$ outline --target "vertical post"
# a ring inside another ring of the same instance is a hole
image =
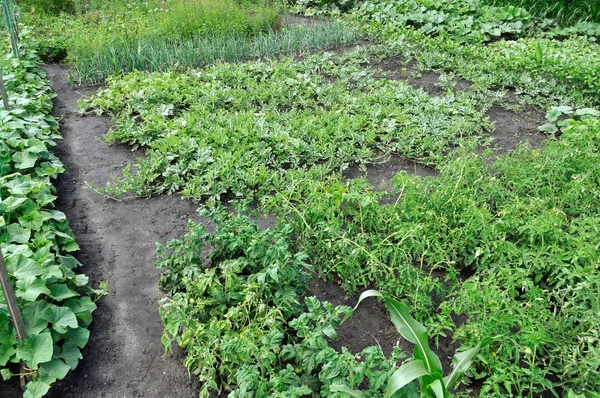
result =
[[[2,254],[0,253],[0,283],[5,296],[9,312],[10,315],[16,330],[17,338],[18,342],[20,342],[27,338],[27,334],[25,328],[17,303],[16,297],[8,273]]]
[[[21,314],[19,310],[16,297],[8,273],[1,250],[0,251],[0,282],[6,301],[10,316],[16,331],[17,342],[19,343],[28,337]],[[21,388],[24,389],[28,379],[23,375],[26,369],[22,363],[20,369],[21,375],[20,380]]]
[[[0,68],[0,91],[2,98],[4,108],[6,111],[10,111],[9,103],[8,102],[8,98],[3,78],[1,65]]]

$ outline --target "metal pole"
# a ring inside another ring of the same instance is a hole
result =
[[[8,98],[3,78],[2,72],[2,68],[0,66],[0,91],[2,98],[3,103],[5,111],[10,111],[9,103],[8,102]]]
[[[0,282],[6,301],[10,316],[16,331],[17,342],[19,343],[28,337],[18,306],[17,301],[2,254],[0,249]],[[20,384],[22,389],[25,390],[25,387],[28,381],[28,377],[25,374],[27,369],[22,362],[20,368]]]
[[[14,292],[2,254],[0,253],[0,281],[4,294],[10,315],[16,330],[17,339],[18,343],[27,338],[26,330],[17,304],[17,300]]]

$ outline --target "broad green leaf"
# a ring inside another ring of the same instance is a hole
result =
[[[41,364],[39,368],[39,374],[40,376],[39,381],[49,384],[51,384],[59,379],[63,379],[71,368],[71,367],[61,360],[59,359],[53,359],[52,361]]]
[[[88,297],[82,297],[75,299],[69,299],[63,306],[70,308],[76,316],[82,323],[85,326],[90,325],[92,318],[91,314],[97,307],[95,303]]]
[[[70,240],[70,241],[62,245],[62,250],[64,250],[66,252],[74,252],[80,250],[80,248],[78,244],[73,240]]]
[[[569,389],[568,393],[567,398],[586,398],[584,394],[580,394],[576,393],[571,389]]]
[[[427,386],[429,388],[432,390],[436,398],[445,398],[447,394],[446,395],[445,390],[441,380],[440,379],[436,379],[435,381]]]
[[[66,218],[65,214],[59,211],[55,210],[50,210],[51,218],[57,221],[62,221],[66,220]],[[50,196],[53,198],[48,203],[53,202],[51,201],[57,198],[54,196]]]
[[[77,344],[73,341],[67,340],[61,348],[61,352],[60,356],[71,369],[75,369],[78,364],[79,360],[83,358],[80,350]]]
[[[385,395],[385,398],[389,398],[399,390],[409,384],[414,380],[430,373],[429,371],[425,366],[422,360],[412,360],[407,362],[406,362],[397,370],[393,373],[388,382]]]
[[[0,344],[0,367],[5,366],[11,358],[16,352],[15,346],[2,344],[1,346]]]
[[[12,212],[18,209],[27,199],[28,198],[24,197],[11,196],[2,201],[2,203],[5,207],[5,211],[8,212]]]
[[[26,147],[27,145],[27,151],[33,153],[38,153],[45,152],[48,150],[45,144],[40,140],[36,138],[29,138],[31,139],[27,140]]]
[[[18,224],[14,223],[6,226],[5,230],[7,234],[7,241],[17,243],[26,243],[29,241],[31,234],[31,229],[25,228]]]
[[[69,328],[78,328],[77,318],[71,309],[67,307],[60,307],[55,305],[51,305],[45,312],[43,315],[44,319],[52,324],[52,328],[59,333],[63,334],[67,332]]]
[[[67,299],[73,297],[79,296],[79,294],[73,291],[65,284],[55,284],[50,287],[50,291],[49,296],[55,300],[62,301]]]
[[[63,273],[61,269],[58,265],[51,265],[53,266],[48,266],[44,268],[43,272],[40,276],[43,280],[47,281],[52,280],[59,280],[63,278],[64,277]]]
[[[75,329],[70,329],[64,336],[65,340],[69,341],[76,345],[80,348],[84,348],[88,341],[89,340],[90,332],[89,330],[82,327],[79,327]]]
[[[600,117],[600,111],[597,110],[592,108],[579,108],[581,109],[577,109],[574,114],[578,116],[581,116],[588,115],[596,117]]]
[[[26,228],[32,229],[33,230],[37,230],[41,229],[43,224],[46,219],[43,214],[37,211],[33,211],[26,215],[24,215],[18,218],[19,224]]]
[[[47,384],[40,381],[32,381],[26,384],[26,390],[23,394],[23,398],[40,398],[47,394],[48,390],[49,392],[50,385]]]
[[[12,155],[12,159],[15,163],[15,168],[20,169],[25,169],[32,168],[35,164],[39,157],[38,154],[27,151],[21,151],[23,152],[18,152]]]
[[[45,282],[38,277],[32,276],[31,276],[17,280],[16,284],[16,288],[15,292],[16,296],[30,302],[36,301],[40,294],[49,294],[50,292]]]
[[[12,374],[10,370],[8,369],[1,369],[0,371],[0,375],[1,375],[3,380],[7,381],[8,380],[12,377]]]
[[[17,279],[23,279],[29,277],[36,277],[42,274],[44,270],[43,265],[36,261],[29,258],[22,254],[21,254],[6,258],[6,263],[8,271],[13,274],[13,277]]]
[[[447,389],[449,390],[453,389],[456,384],[469,368],[480,349],[485,347],[501,336],[496,336],[492,338],[485,338],[476,346],[467,350],[455,353],[452,361],[453,365],[453,369],[450,375],[447,376],[443,379]]]
[[[559,131],[558,130],[557,126],[553,123],[547,123],[543,125],[538,127],[538,130],[546,133],[550,135],[553,135],[557,133]]]
[[[52,359],[53,349],[53,341],[50,332],[45,332],[40,334],[31,336],[24,340],[17,348],[17,357],[20,361],[24,361],[31,369],[37,369],[40,363],[44,363],[49,361]]]
[[[436,354],[429,348],[428,341],[428,335],[426,329],[417,321],[411,316],[408,307],[396,300],[391,298],[385,297],[386,306],[390,312],[392,322],[402,337],[416,345],[415,350],[415,358],[423,360],[425,366],[431,374],[443,375],[441,363]]]
[[[89,279],[86,275],[82,274],[77,274],[74,281],[75,285],[79,287],[87,285],[89,283]]]
[[[60,263],[68,269],[72,269],[77,267],[81,265],[81,263],[73,257],[69,255],[70,256],[60,256],[59,254],[58,258]]]
[[[35,335],[41,332],[48,327],[48,323],[42,316],[50,305],[46,300],[40,300],[42,301],[29,302],[23,305],[22,311],[21,311],[26,330],[29,335]]]
[[[366,395],[362,392],[358,390],[354,390],[350,388],[345,385],[337,383],[330,385],[330,392],[342,392],[348,394],[348,396],[355,398],[366,398]]]
[[[18,195],[16,196],[24,195],[28,194],[33,188],[35,184],[28,176],[21,176],[20,178],[8,182],[3,185],[9,190],[12,195]]]

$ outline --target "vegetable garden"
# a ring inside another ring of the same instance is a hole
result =
[[[202,397],[600,397],[600,9],[595,2],[485,0],[179,1],[25,1],[20,2],[19,43],[11,48],[10,22],[1,63],[9,109],[0,112],[0,245],[28,337],[18,342],[7,300],[0,295],[0,365],[7,397],[133,396],[198,395]],[[39,69],[42,62],[65,64]]]

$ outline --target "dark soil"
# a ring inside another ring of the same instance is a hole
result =
[[[517,146],[522,143],[527,142],[533,147],[539,146],[547,137],[536,128],[545,123],[545,116],[543,112],[534,108],[529,107],[518,113],[513,111],[504,109],[498,106],[494,106],[488,111],[487,115],[495,124],[494,131],[489,134],[493,137],[492,144],[492,148],[495,152],[495,156],[503,155],[514,151]]]
[[[439,175],[438,171],[412,160],[408,160],[396,155],[392,155],[389,159],[384,162],[378,163],[374,163],[366,165],[366,171],[361,171],[358,165],[352,165],[342,172],[344,179],[365,178],[377,189],[381,188],[386,189],[390,188],[390,183],[393,177],[401,171],[405,171],[410,174],[413,174],[420,177],[435,177]]]
[[[388,357],[396,345],[401,351],[405,352],[409,358],[414,348],[413,344],[402,338],[391,322],[389,313],[383,304],[379,303],[376,298],[369,298],[362,302],[349,319],[341,325],[337,331],[338,339],[329,343],[332,347],[341,352],[342,347],[346,347],[352,354],[357,354],[367,347],[375,345],[380,347],[384,355]],[[322,301],[328,301],[335,306],[344,305],[351,307],[355,307],[361,292],[348,296],[336,281],[315,280],[309,282],[306,296],[315,296]],[[459,344],[452,342],[452,333],[446,337],[440,336],[438,346],[430,340],[431,347],[439,357],[443,368],[447,371],[452,368],[452,357]],[[465,320],[457,318],[461,324]]]
[[[412,86],[418,89],[422,89],[431,96],[441,96],[445,94],[445,91],[439,84],[440,73],[432,71],[420,71],[415,61],[407,62],[398,58],[390,58],[374,61],[369,63],[369,67],[375,70],[374,77],[379,78],[383,78],[391,80],[400,80],[408,82]],[[454,80],[454,91],[466,90],[471,86],[471,82],[460,78]]]

